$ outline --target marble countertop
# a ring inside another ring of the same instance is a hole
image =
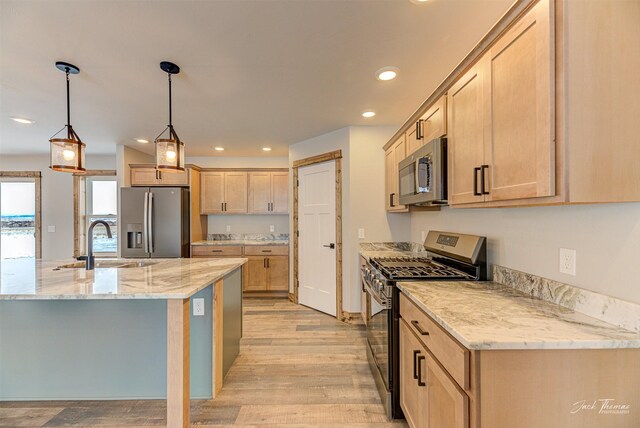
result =
[[[75,262],[75,260],[47,261],[28,259],[3,260],[0,266],[0,300],[37,300],[114,299],[186,299],[220,279],[246,263],[247,258],[185,258],[181,259],[119,259],[124,263],[145,262],[148,266],[125,268],[105,267],[87,271],[83,268],[66,268],[55,270],[58,266]]]
[[[464,346],[476,350],[507,349],[593,349],[616,348],[640,348],[640,333],[624,329],[548,301],[539,299],[521,292],[512,287],[494,282],[480,282],[435,281],[431,282],[398,282],[400,290]]]
[[[262,245],[266,246],[271,245],[288,245],[290,241],[281,239],[277,240],[265,240],[243,239],[232,239],[228,240],[205,240],[193,242],[192,241],[191,245],[200,246],[249,246]]]
[[[418,244],[412,243],[386,243],[364,242],[360,244],[359,254],[367,260],[373,257],[398,257],[402,256],[423,257],[426,255],[425,249]]]

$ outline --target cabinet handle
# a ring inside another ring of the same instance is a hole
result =
[[[159,179],[162,180],[162,171],[159,171]]]
[[[227,209],[227,204],[228,203],[224,202],[224,210],[226,213]]]
[[[422,335],[429,335],[429,332],[426,331],[422,329],[417,320],[412,320],[411,323],[418,332]]]
[[[271,250],[262,250],[263,253],[270,253],[273,251]]]
[[[422,368],[421,361],[425,361],[427,357],[420,355],[417,359],[417,374],[418,386],[422,387],[426,386],[426,382],[422,382]]]
[[[473,181],[473,188],[474,186],[473,192],[474,196],[480,196],[483,194],[480,192],[478,192],[478,174],[481,170],[481,168],[479,167],[477,167],[473,169],[473,176],[474,174]]]
[[[224,211],[224,203],[221,203],[221,211]]]
[[[269,268],[270,268],[270,260],[268,257],[266,260],[266,267]]]
[[[417,362],[417,358],[420,353],[420,351],[418,350],[414,350],[413,353],[413,376],[414,380],[417,379],[418,379]]]
[[[224,251],[222,250],[211,250],[212,253],[221,253]]]
[[[482,194],[487,195],[490,193],[490,192],[486,190],[485,185],[485,170],[488,170],[489,166],[490,165],[482,165],[481,168],[481,184]]]
[[[395,193],[390,193],[390,198],[389,203],[390,207],[395,207],[394,202],[394,197]]]
[[[419,141],[424,139],[423,128],[423,123],[424,121],[422,119],[418,121]]]
[[[420,140],[420,121],[416,121],[416,129],[415,133],[416,137],[416,140]]]
[[[263,268],[266,268],[266,258],[263,258]]]

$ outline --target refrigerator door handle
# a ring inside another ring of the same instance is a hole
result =
[[[148,196],[149,201],[148,204],[148,212],[147,210],[148,218],[148,233],[149,249],[149,253],[154,253],[153,230],[153,193],[149,191]]]
[[[144,252],[149,254],[149,227],[148,223],[149,201],[149,192],[145,192],[144,197],[144,202],[143,225],[143,230]]]

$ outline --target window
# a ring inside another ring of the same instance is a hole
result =
[[[109,224],[112,234],[112,238],[108,238],[106,229],[100,225],[95,227],[93,233],[93,244],[94,256],[112,257],[117,255],[118,245],[118,227],[117,216],[118,210],[117,201],[118,187],[114,171],[89,171],[85,174],[74,176],[74,187],[76,211],[76,226],[75,257],[86,254],[87,229],[94,220],[103,220]]]
[[[33,259],[41,257],[40,227],[40,171],[0,171],[0,259]]]

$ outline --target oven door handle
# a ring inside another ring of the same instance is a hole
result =
[[[366,290],[367,293],[380,305],[386,308],[387,306],[387,302],[382,300],[378,295],[377,293],[373,292],[373,291],[369,285],[366,281],[364,283]]]

